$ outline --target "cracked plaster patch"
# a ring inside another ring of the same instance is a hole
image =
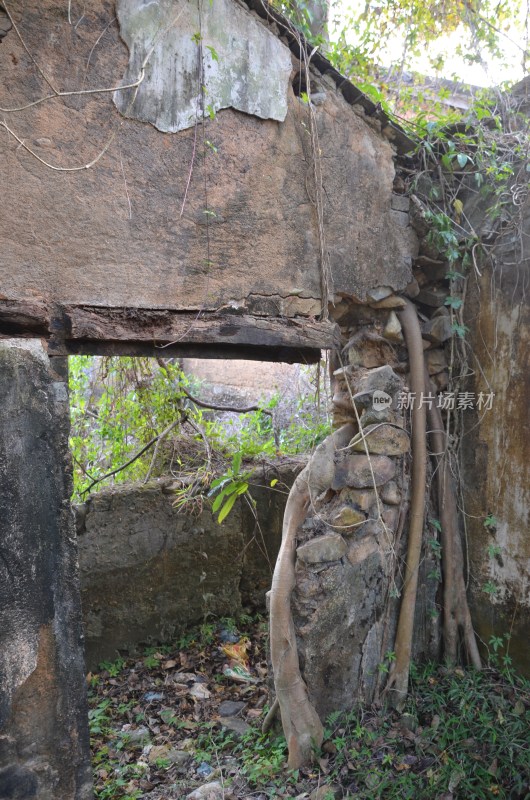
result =
[[[122,83],[129,84],[138,80],[145,62],[145,77],[138,88],[114,93],[114,103],[123,115],[150,123],[163,132],[174,132],[194,126],[204,103],[204,114],[229,107],[265,119],[284,120],[287,112],[287,89],[292,66],[290,52],[281,42],[249,13],[230,0],[118,0],[117,11],[121,35],[129,49],[129,64]],[[201,96],[199,82],[199,50],[203,51],[204,81],[204,100]],[[201,48],[198,32],[202,31]]]

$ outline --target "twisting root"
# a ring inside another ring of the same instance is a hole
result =
[[[291,597],[295,581],[296,534],[314,499],[331,486],[334,473],[334,454],[336,450],[347,445],[355,432],[355,427],[349,423],[336,431],[317,447],[309,463],[296,479],[290,492],[284,514],[282,542],[274,570],[270,599],[270,645],[276,695],[279,703],[284,734],[288,745],[288,767],[293,770],[312,760],[315,751],[320,748],[323,737],[322,723],[309,700],[307,688],[300,671],[295,632],[291,609]]]
[[[447,447],[447,439],[439,407],[429,408],[428,414],[430,431],[431,447],[436,464],[436,486],[438,511],[441,528],[442,552],[444,619],[443,623],[444,651],[446,660],[452,665],[457,662],[458,628],[461,628],[468,660],[476,669],[481,669],[481,661],[472,624],[466,593],[463,568],[463,552],[458,527],[458,519],[454,484],[450,469]],[[426,378],[427,385],[429,380],[427,373]]]
[[[408,300],[407,305],[399,314],[409,354],[410,374],[410,390],[415,400],[412,410],[412,466],[410,516],[405,574],[395,646],[395,659],[386,691],[392,691],[392,704],[400,708],[407,695],[412,645],[413,627],[423,530],[426,487],[427,450],[426,431],[426,410],[420,399],[425,389],[423,343],[415,306]]]

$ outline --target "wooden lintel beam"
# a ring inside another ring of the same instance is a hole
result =
[[[7,336],[29,336],[48,335],[50,327],[50,315],[48,309],[45,305],[33,302],[6,300],[0,300],[0,334]]]
[[[66,338],[72,340],[118,342],[142,342],[157,345],[173,344],[226,345],[258,347],[330,349],[338,343],[338,330],[335,324],[327,321],[322,322],[309,318],[261,317],[235,313],[209,312],[190,312],[150,309],[105,309],[97,307],[80,306],[66,307],[62,309]]]
[[[260,347],[227,344],[211,345],[191,344],[184,342],[170,345],[166,347],[138,341],[124,342],[66,340],[62,341],[52,338],[48,341],[48,355],[53,356],[83,355],[118,356],[139,356],[171,358],[223,359],[310,364],[317,363],[321,358],[321,350],[310,348],[272,347],[268,346]]]
[[[339,330],[335,323],[308,318],[262,317],[235,313],[204,311],[195,312],[164,309],[114,308],[90,306],[58,306],[48,307],[0,300],[0,335],[22,336],[41,335],[49,340],[49,353],[58,355],[79,354],[174,356],[245,359],[310,363],[317,361],[321,350],[340,347]]]

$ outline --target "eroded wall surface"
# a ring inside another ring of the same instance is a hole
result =
[[[511,638],[505,648],[517,668],[529,674],[528,643],[530,636],[530,542],[529,528],[530,490],[530,361],[530,309],[528,298],[530,287],[530,265],[526,243],[530,232],[530,206],[527,201],[518,220],[514,209],[514,224],[495,246],[493,263],[487,265],[480,276],[470,278],[466,310],[473,375],[468,388],[477,396],[494,394],[491,412],[463,412],[464,431],[463,442],[466,523],[469,543],[470,594],[475,627],[482,640],[489,645],[491,636]]]
[[[0,44],[0,104],[5,122],[0,138],[0,183],[13,188],[0,216],[0,289],[7,300],[150,308],[247,310],[255,315],[314,315],[320,308],[320,236],[315,205],[314,172],[315,139],[310,136],[310,111],[287,82],[284,99],[287,112],[283,123],[227,108],[179,133],[162,133],[149,123],[123,117],[116,109],[111,91],[75,95],[80,90],[99,90],[121,86],[136,52],[120,6],[121,31],[112,5],[90,4],[82,18],[60,0],[30,1],[13,11],[20,33],[35,63],[12,28]],[[323,231],[336,293],[365,297],[371,288],[382,283],[398,290],[410,281],[410,263],[417,244],[404,209],[392,206],[393,150],[376,121],[346,101],[332,79],[315,72],[311,76],[312,90],[319,99],[313,107],[321,152]],[[180,20],[159,39],[173,49],[176,37],[195,36],[196,28],[179,28]],[[268,42],[273,34],[244,7],[236,8]],[[234,26],[231,12],[215,22],[240,41],[245,32]],[[53,90],[75,93],[37,103]],[[285,46],[275,38],[284,58],[293,58]],[[163,82],[172,77],[162,70],[156,73]],[[300,72],[300,64],[294,60],[292,78]],[[206,32],[202,47],[211,57]]]
[[[69,502],[72,487],[67,438],[69,429],[68,400],[64,376],[56,373],[38,340],[4,340],[0,342],[0,562],[0,797],[45,800],[87,800],[92,797],[87,715],[75,534]]]

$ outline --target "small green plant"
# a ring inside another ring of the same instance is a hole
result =
[[[242,764],[241,771],[254,786],[258,787],[275,780],[280,782],[276,784],[281,786],[283,782],[293,781],[293,775],[287,778],[282,775],[287,753],[287,746],[283,735],[270,736],[264,735],[258,730],[253,728],[241,738],[241,742],[235,746],[234,751],[241,758]]]
[[[437,539],[431,538],[427,540],[427,542],[433,555],[437,560],[441,560],[442,554],[442,547],[440,542]]]
[[[111,700],[103,700],[94,707],[90,709],[88,713],[89,725],[90,734],[94,736],[104,734],[108,731],[111,720],[109,712],[109,708],[111,705]]]
[[[215,639],[216,629],[216,625],[213,623],[203,623],[200,627],[200,641],[203,646],[212,644]]]
[[[387,651],[382,662],[378,665],[378,669],[381,674],[387,674],[390,670],[391,664],[395,661],[396,655],[394,651]]]
[[[99,669],[107,671],[111,678],[117,677],[123,669],[126,663],[125,659],[119,657],[116,661],[112,662],[108,661],[104,661],[99,664]]]
[[[484,583],[482,587],[482,591],[492,597],[496,596],[499,590],[499,588],[493,580],[489,580]]]
[[[144,666],[148,669],[155,669],[160,665],[160,660],[156,655],[151,655],[144,658],[143,661]]]
[[[490,531],[496,531],[498,524],[497,518],[492,514],[488,514],[483,523],[485,528]]]
[[[241,471],[242,452],[240,451],[234,454],[231,465],[225,474],[214,480],[211,485],[209,496],[217,495],[212,505],[212,512],[218,514],[218,524],[222,523],[232,509],[238,497],[246,493],[250,487],[248,481],[251,474],[247,471]]]

